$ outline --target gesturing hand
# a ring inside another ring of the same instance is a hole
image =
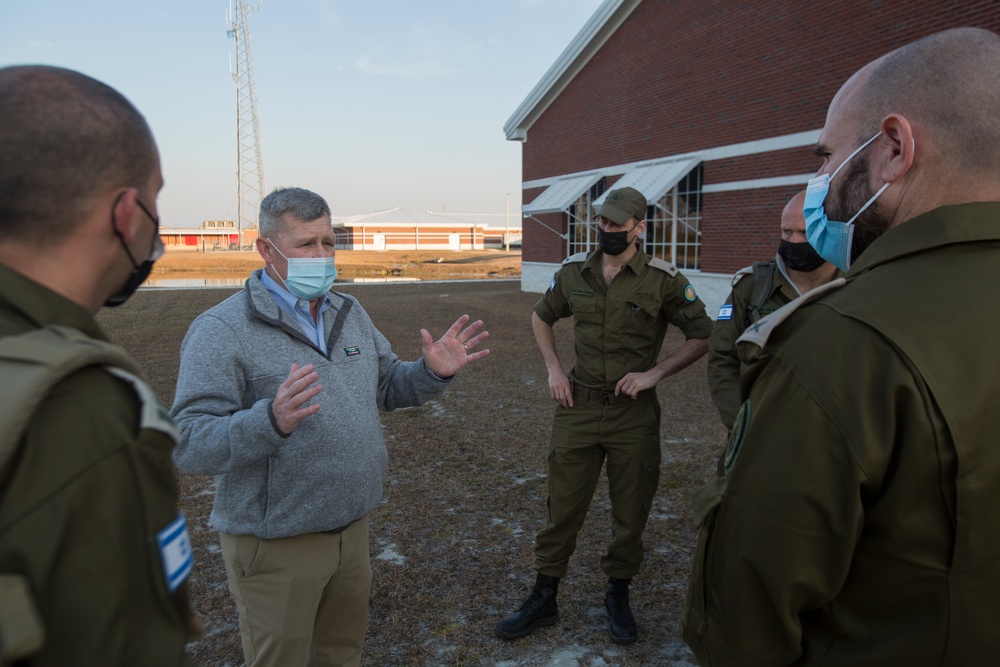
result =
[[[431,334],[425,329],[420,330],[423,344],[422,349],[425,362],[429,370],[439,377],[449,377],[454,375],[468,363],[486,357],[489,353],[488,349],[473,352],[474,348],[489,337],[488,331],[477,333],[485,324],[479,319],[462,330],[470,318],[467,314],[461,316],[438,341],[433,341]]]
[[[318,394],[322,389],[321,385],[315,384],[319,376],[314,370],[314,365],[307,365],[300,368],[297,364],[292,364],[289,376],[279,387],[271,406],[273,415],[278,428],[285,434],[291,434],[302,420],[320,410],[320,404],[303,405],[309,400]]]

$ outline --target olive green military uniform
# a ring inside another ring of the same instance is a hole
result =
[[[30,665],[184,665],[190,614],[183,571],[171,567],[176,561],[161,555],[163,547],[183,547],[176,540],[178,486],[170,455],[174,442],[166,433],[139,425],[148,423],[135,389],[104,369],[92,366],[73,374],[58,384],[38,407],[14,455],[0,475],[0,573],[26,576],[44,627],[46,644],[31,660]],[[105,338],[90,315],[81,307],[0,265],[0,335],[11,335],[58,324],[73,327],[96,339]],[[167,569],[174,577],[168,584]]]
[[[749,323],[749,307],[754,293],[753,267],[748,267],[738,272],[733,279],[733,289],[720,309],[711,336],[707,369],[710,392],[724,425],[731,430],[741,403],[739,389],[740,361],[736,347],[736,341]],[[771,287],[759,310],[759,317],[763,317],[775,311],[799,296],[799,291],[787,276],[781,258],[777,257],[773,264],[773,279]],[[842,272],[838,270],[833,278],[843,276]]]
[[[733,277],[733,289],[721,307],[711,334],[707,369],[709,386],[713,400],[727,429],[731,429],[740,405],[739,382],[740,362],[736,348],[736,341],[745,329],[748,322],[748,312],[754,289],[753,268],[748,266]],[[759,310],[759,317],[766,316],[799,296],[798,290],[775,263],[771,288]]]
[[[688,339],[709,337],[712,324],[692,287],[674,266],[639,252],[623,267],[609,286],[605,284],[601,268],[601,251],[589,255],[579,254],[567,259],[553,279],[552,285],[533,308],[540,319],[551,326],[560,318],[574,316],[575,366],[568,374],[574,386],[572,408],[556,407],[548,456],[548,525],[537,535],[534,568],[541,574],[563,578],[595,489],[606,455],[610,497],[613,510],[612,539],[601,567],[612,578],[627,579],[637,574],[643,554],[642,535],[659,479],[660,455],[660,408],[655,390],[647,390],[634,399],[613,395],[617,381],[629,372],[644,372],[656,365],[669,323],[679,327]]]
[[[848,666],[993,664],[1000,653],[1000,508],[1000,418],[1000,349],[992,334],[1000,328],[1000,203],[978,203],[939,208],[891,229],[868,247],[843,280],[815,290],[745,333],[739,344],[748,363],[743,376],[744,404],[730,440],[728,475],[699,491],[696,514],[703,519],[682,633],[702,665],[801,665]]]

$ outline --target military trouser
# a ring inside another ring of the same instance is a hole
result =
[[[636,400],[625,398],[609,406],[595,400],[574,400],[573,408],[556,407],[548,456],[547,525],[536,536],[534,569],[541,574],[561,578],[565,576],[569,559],[576,547],[577,535],[582,526],[606,457],[612,516],[612,538],[601,564],[602,570],[611,577],[627,579],[638,573],[643,556],[642,536],[659,480],[660,460],[660,406],[654,391],[646,391]]]

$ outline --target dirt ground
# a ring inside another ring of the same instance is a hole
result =
[[[632,587],[633,606],[641,631],[637,644],[621,647],[609,641],[602,598],[605,578],[598,564],[611,532],[606,483],[599,486],[567,577],[560,587],[561,622],[512,642],[493,637],[495,622],[519,606],[533,582],[532,543],[545,515],[545,454],[553,408],[542,363],[531,334],[529,316],[538,295],[522,293],[518,281],[343,285],[342,291],[355,294],[404,361],[419,357],[421,326],[438,336],[463,312],[484,320],[490,333],[490,357],[465,369],[439,398],[423,406],[383,415],[389,458],[382,505],[372,515],[371,545],[374,579],[364,665],[466,665],[521,666],[694,665],[693,659],[677,633],[696,537],[689,506],[691,493],[711,476],[725,434],[708,394],[704,360],[661,384],[663,461],[661,482],[645,536],[646,560]],[[121,309],[105,309],[98,318],[107,333],[137,355],[160,398],[169,406],[173,398],[179,343],[193,317],[234,292],[203,289],[186,291],[141,291]],[[207,524],[215,486],[211,478],[181,475],[182,506],[188,517],[196,559],[191,581],[194,606],[209,628],[204,637],[188,646],[197,665],[239,665],[242,661],[236,611],[227,589],[216,532]],[[559,354],[568,366],[572,361],[570,321],[556,325]],[[663,349],[671,350],[681,343],[681,336],[672,330]]]

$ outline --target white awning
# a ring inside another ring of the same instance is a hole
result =
[[[586,174],[568,177],[558,180],[541,193],[536,199],[522,209],[523,215],[527,215],[565,211],[585,192],[593,186],[602,176],[602,172],[591,172]]]
[[[646,198],[649,205],[653,205],[670,190],[696,166],[702,160],[698,156],[681,158],[674,158],[640,166],[629,170],[613,185],[611,189],[616,189],[624,187],[632,187],[640,191]],[[610,190],[608,190],[593,203],[594,207],[601,205]]]

